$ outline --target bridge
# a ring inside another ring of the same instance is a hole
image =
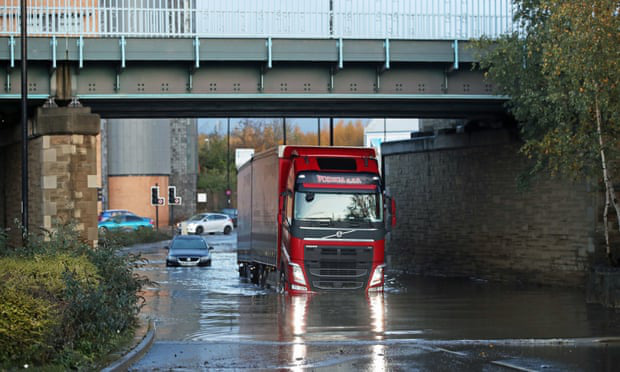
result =
[[[133,0],[116,1],[98,0],[69,1],[51,0],[30,0],[28,10],[28,87],[31,108],[38,107],[51,97],[63,103],[75,98],[103,117],[303,116],[388,117],[473,117],[483,115],[502,115],[504,98],[495,94],[492,83],[485,81],[480,72],[470,70],[475,59],[468,40],[482,36],[494,37],[512,30],[511,1],[462,0],[422,1],[384,0],[358,3],[350,0],[229,1]],[[7,0],[0,4],[0,62],[6,66],[6,73],[1,75],[0,111],[4,117],[15,115],[20,92],[19,2]]]
[[[470,69],[476,61],[468,40],[483,36],[494,37],[513,30],[511,1],[463,0],[377,0],[370,2],[346,0],[288,0],[284,1],[224,0],[200,1],[178,0],[29,0],[26,17],[28,32],[27,44],[29,141],[26,147],[20,147],[21,48],[20,29],[22,19],[18,0],[0,0],[0,65],[6,67],[0,78],[0,178],[8,181],[0,187],[0,226],[7,226],[22,213],[19,195],[21,151],[25,148],[31,161],[27,192],[32,203],[25,202],[30,225],[52,228],[52,218],[75,220],[86,239],[97,244],[96,204],[97,192],[96,136],[100,129],[100,118],[297,117],[430,117],[481,120],[503,118],[505,97],[497,95],[491,82],[485,81],[481,72]]]

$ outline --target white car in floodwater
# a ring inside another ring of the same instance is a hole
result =
[[[189,234],[196,234],[200,235],[206,233],[215,233],[220,232],[227,235],[231,233],[234,228],[232,219],[227,215],[219,213],[202,213],[192,216],[189,220],[177,223],[177,230],[181,233],[187,232]]]

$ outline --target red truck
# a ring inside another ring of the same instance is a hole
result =
[[[374,148],[353,147],[279,146],[256,155],[238,170],[238,251],[237,258],[240,276],[262,286],[269,285],[290,293],[301,293],[334,290],[382,291],[384,283],[385,234],[395,224],[394,203],[385,193]]]

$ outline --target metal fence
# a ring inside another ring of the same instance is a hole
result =
[[[27,18],[29,34],[38,36],[133,37],[170,37],[174,38],[213,37],[279,37],[302,38],[394,39],[455,39],[464,40],[483,36],[494,37],[513,30],[511,0],[28,0],[28,11]],[[0,0],[0,35],[15,35],[19,33],[20,17],[19,0]]]

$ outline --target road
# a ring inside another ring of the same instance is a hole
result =
[[[510,370],[581,371],[614,371],[620,368],[620,315],[596,305],[585,305],[584,295],[580,290],[501,285],[475,280],[433,279],[414,277],[391,277],[383,294],[288,296],[241,281],[236,270],[236,236],[206,235],[214,247],[212,267],[165,268],[165,249],[159,244],[136,247],[150,261],[140,272],[159,284],[145,289],[146,303],[141,314],[155,320],[157,331],[156,340],[147,354],[130,369],[136,371],[159,370],[223,370],[228,369],[378,371],[387,370],[479,371]]]

